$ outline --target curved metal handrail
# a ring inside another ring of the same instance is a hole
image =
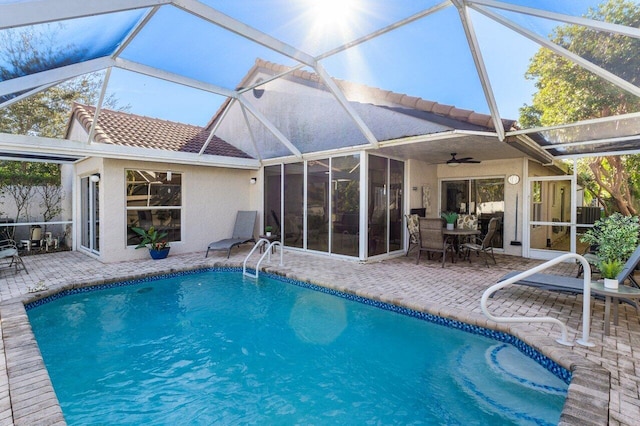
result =
[[[283,264],[283,249],[282,245],[280,241],[276,241],[270,242],[268,239],[262,238],[255,245],[250,252],[246,257],[243,263],[243,275],[251,277],[257,279],[259,274],[259,268],[264,258],[268,256],[268,261],[271,262],[271,252],[273,247],[280,246],[280,261],[279,265],[282,266]],[[255,274],[248,273],[246,269],[246,265],[249,259],[256,249],[265,244],[267,245],[264,252],[261,256],[256,265],[255,270]]]
[[[546,269],[552,266],[570,259],[577,259],[582,265],[584,269],[583,312],[583,333],[582,338],[576,340],[578,344],[588,347],[592,347],[596,344],[589,342],[590,324],[590,300],[591,278],[591,271],[588,261],[582,256],[575,253],[566,253],[533,268],[523,272],[491,286],[483,294],[481,300],[481,308],[484,314],[490,319],[496,322],[503,323],[511,322],[520,323],[540,323],[545,322],[559,325],[562,331],[562,337],[555,340],[562,345],[573,346],[573,343],[567,340],[567,329],[564,323],[555,318],[549,317],[497,317],[488,312],[487,305],[488,298],[495,292],[522,279]]]

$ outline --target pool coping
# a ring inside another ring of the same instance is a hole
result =
[[[38,293],[31,293],[0,303],[0,316],[2,320],[3,348],[6,359],[6,370],[0,373],[6,376],[7,390],[0,389],[0,420],[12,418],[15,425],[26,424],[66,424],[65,420],[29,322],[25,306],[67,290],[111,284],[124,281],[153,279],[159,276],[176,273],[212,269],[237,270],[241,266],[225,262],[203,267],[202,265],[128,276],[123,278],[89,280],[57,286]],[[272,275],[313,285],[350,295],[384,303],[512,335],[572,373],[572,377],[559,425],[608,425],[611,374],[608,370],[562,347],[551,338],[537,334],[532,327],[522,324],[507,324],[494,322],[481,315],[434,304],[425,306],[413,304],[409,301],[391,298],[383,295],[336,286],[296,273],[278,271],[277,267],[264,266],[261,271]]]

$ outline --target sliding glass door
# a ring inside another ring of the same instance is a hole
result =
[[[98,254],[100,249],[99,240],[100,235],[99,216],[99,197],[100,177],[98,174],[81,178],[80,190],[81,190],[81,230],[80,246],[94,253]]]

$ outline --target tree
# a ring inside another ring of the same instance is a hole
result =
[[[26,217],[28,221],[30,203],[33,196],[36,192],[36,188],[40,186],[60,186],[60,170],[59,165],[48,163],[33,163],[13,161],[0,161],[0,192],[7,194],[10,199],[15,203],[16,211],[14,222],[18,222],[21,217]]]
[[[640,111],[640,98],[628,93],[570,61],[553,53],[549,49],[541,48],[532,59],[525,77],[536,81],[537,90],[530,105],[525,105],[520,111],[520,124],[524,127],[549,126],[608,116]],[[555,28],[551,36],[551,41],[579,55],[626,80],[636,85],[640,84],[640,75],[637,71],[640,67],[640,40],[622,35],[599,31],[576,25],[568,25]],[[635,204],[636,189],[632,186],[640,179],[640,160],[631,158],[636,156],[607,156],[584,159],[590,174],[581,173],[581,177],[588,178],[598,185],[592,185],[590,181],[581,182],[593,197],[600,199],[607,209],[613,209],[627,215],[638,213]],[[620,24],[636,28],[640,26],[640,6],[628,0],[610,0],[595,9],[590,9],[586,17],[597,20]]]
[[[62,83],[17,102],[5,108],[0,108],[0,132],[49,137],[63,137],[69,119],[72,103],[77,102],[92,105],[96,104],[103,81],[103,73],[92,73]],[[38,29],[22,28],[0,31],[0,81],[31,74],[45,70],[66,65],[73,62],[72,58],[84,56],[83,52],[72,44],[63,45],[58,39],[64,24],[49,24]],[[109,109],[128,110],[129,106],[120,107],[113,93],[105,98],[103,105]],[[4,102],[18,94],[13,94],[0,100]]]

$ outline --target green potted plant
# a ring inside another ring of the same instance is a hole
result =
[[[154,259],[163,259],[168,256],[170,248],[169,244],[165,238],[169,235],[165,232],[160,232],[152,226],[147,230],[137,227],[131,227],[132,230],[141,237],[141,241],[136,248],[137,249],[145,247],[149,249],[150,256]]]
[[[598,263],[598,267],[604,280],[604,287],[614,289],[618,288],[618,284],[617,276],[622,270],[624,266],[623,262],[616,259],[612,260],[601,261]]]
[[[447,229],[451,230],[453,229],[458,217],[458,214],[455,212],[442,212],[441,217],[446,220],[447,225]]]
[[[266,236],[270,236],[272,235],[273,227],[269,225],[268,225],[264,227],[266,235]]]
[[[614,214],[596,221],[593,227],[582,236],[581,241],[596,247],[595,252],[598,267],[602,275],[606,280],[615,278],[622,269],[624,264],[638,246],[640,242],[639,236],[640,228],[639,220],[637,216],[625,216],[619,213]],[[617,283],[607,281],[605,285],[609,285],[617,287]]]

